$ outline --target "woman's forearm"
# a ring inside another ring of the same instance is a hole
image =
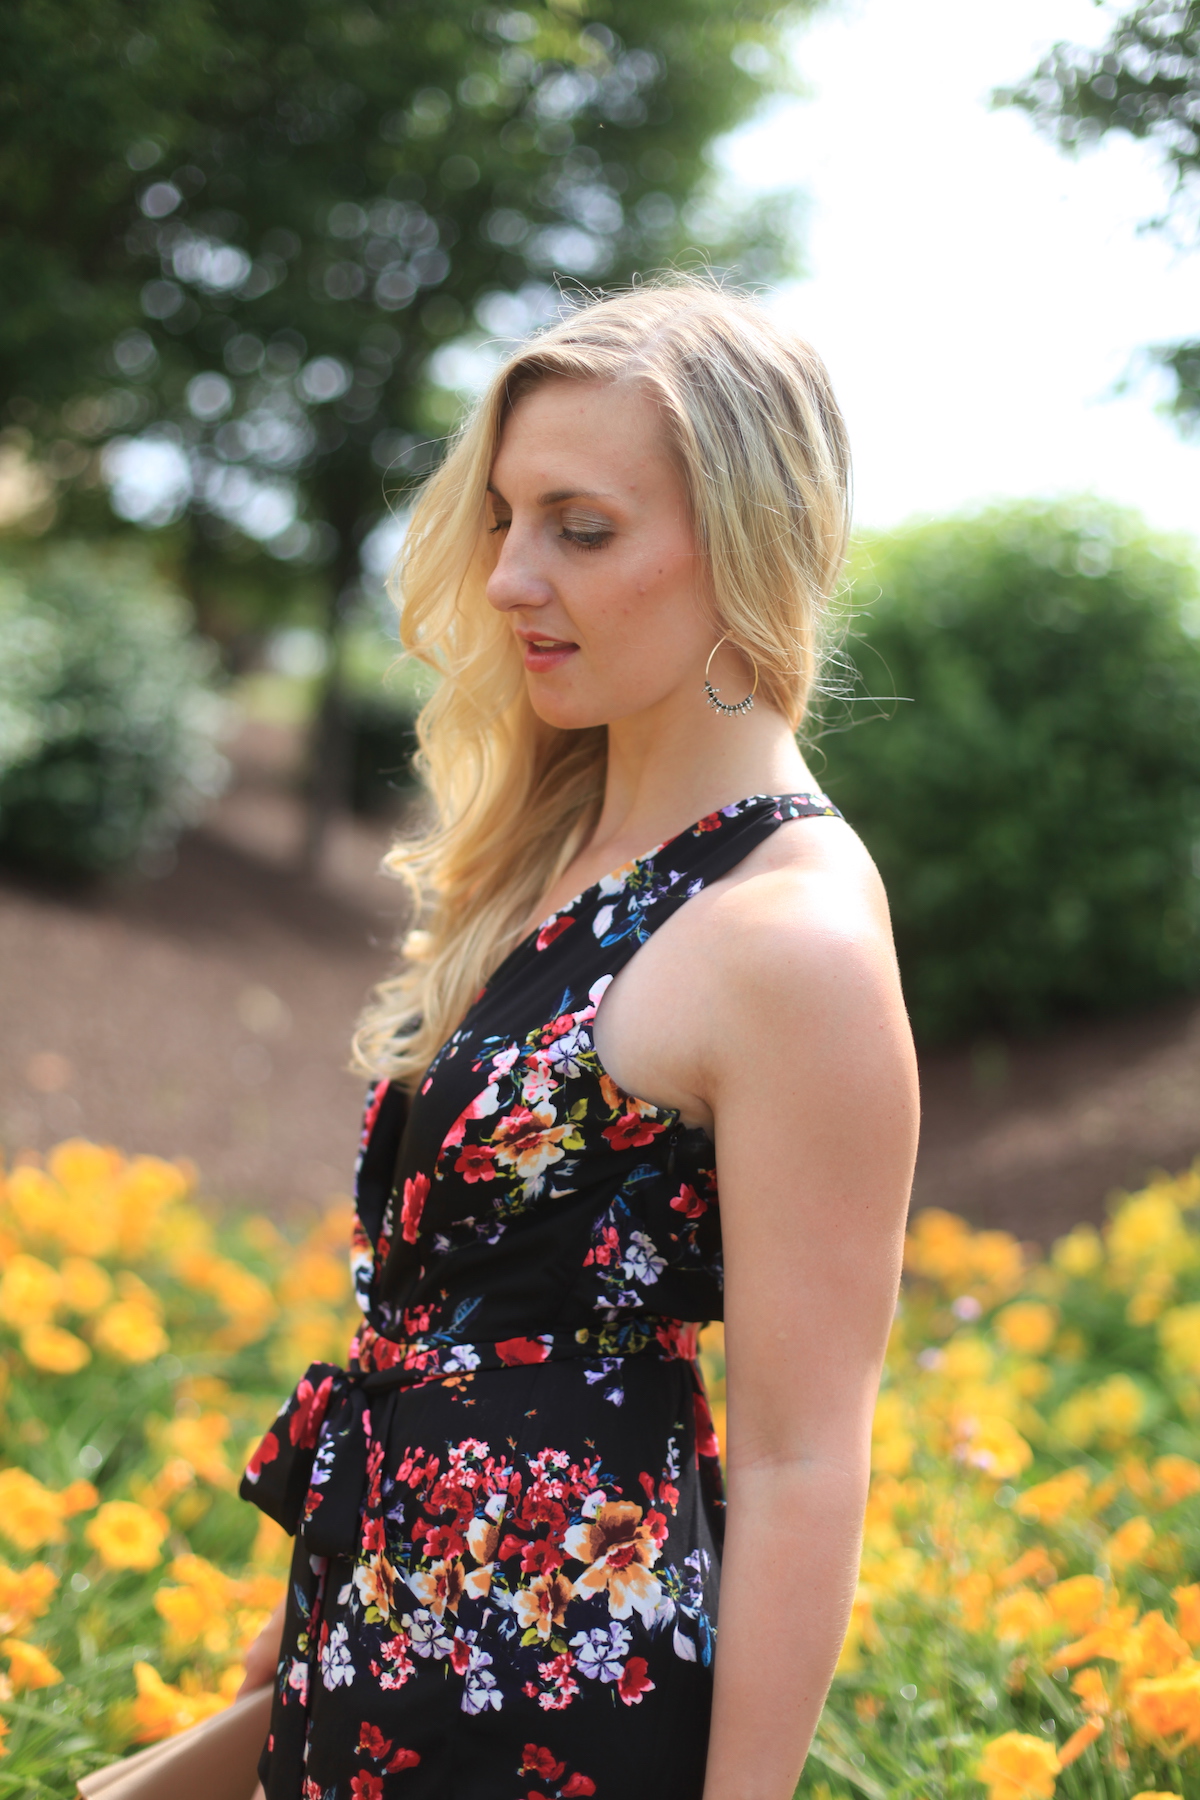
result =
[[[703,1800],[791,1800],[825,1698],[848,1622],[856,1584],[868,1470],[817,1462],[761,1465],[730,1473],[728,1526],[722,1570],[712,1729]]]

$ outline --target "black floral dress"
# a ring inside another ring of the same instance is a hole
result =
[[[699,1322],[722,1316],[722,1270],[713,1145],[704,1132],[620,1089],[597,1060],[591,1028],[605,989],[646,938],[692,896],[735,866],[782,821],[836,811],[822,796],[753,797],[723,809],[583,892],[508,955],[432,1064],[413,1101],[384,1081],[369,1094],[358,1173],[353,1271],[364,1318],[345,1369],[313,1364],[250,1462],[241,1492],[298,1535],[270,1734],[260,1771],[270,1800],[700,1800],[705,1767],[723,1507],[717,1444],[694,1358]]]

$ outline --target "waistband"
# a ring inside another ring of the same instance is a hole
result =
[[[501,1369],[552,1363],[650,1357],[666,1361],[694,1361],[699,1328],[696,1323],[644,1314],[612,1323],[568,1332],[463,1344],[436,1335],[407,1341],[388,1339],[366,1325],[353,1342],[350,1368],[319,1361],[311,1364],[250,1459],[240,1484],[241,1497],[256,1505],[318,1555],[352,1554],[356,1548],[371,1438],[370,1404],[375,1396]]]

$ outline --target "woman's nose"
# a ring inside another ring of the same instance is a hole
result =
[[[552,599],[553,590],[539,563],[536,538],[513,523],[499,536],[499,548],[494,567],[486,583],[486,593],[489,603],[498,610],[504,612],[520,607],[539,606]]]

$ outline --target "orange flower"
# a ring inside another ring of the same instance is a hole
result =
[[[85,1536],[107,1568],[148,1570],[160,1561],[162,1545],[170,1526],[164,1516],[134,1502],[117,1500],[104,1504],[85,1530]]]
[[[575,1583],[575,1596],[585,1599],[608,1589],[610,1616],[620,1619],[628,1618],[635,1609],[648,1624],[662,1596],[659,1582],[649,1571],[659,1555],[660,1543],[652,1527],[658,1516],[652,1513],[643,1521],[643,1509],[633,1502],[605,1502],[598,1507],[594,1517],[570,1528],[564,1540],[568,1555],[589,1565]]]
[[[1013,1507],[1020,1517],[1048,1524],[1056,1523],[1067,1513],[1078,1510],[1087,1496],[1091,1485],[1090,1477],[1084,1468],[1073,1468],[1027,1489],[1018,1495]]]
[[[71,1332],[49,1323],[38,1323],[28,1327],[22,1334],[21,1343],[22,1353],[30,1364],[47,1372],[66,1375],[76,1373],[91,1360],[91,1350],[85,1342]]]
[[[1105,1549],[1106,1559],[1115,1568],[1120,1569],[1144,1560],[1148,1551],[1154,1540],[1154,1528],[1144,1516],[1136,1516],[1126,1521],[1109,1539]]]
[[[465,1591],[465,1570],[462,1560],[447,1561],[443,1560],[432,1564],[429,1570],[415,1572],[407,1578],[412,1591],[422,1605],[426,1607],[440,1620],[447,1610],[455,1614]]]
[[[1079,1695],[1084,1712],[1092,1716],[1107,1716],[1111,1708],[1111,1701],[1103,1675],[1096,1668],[1087,1668],[1080,1671],[1071,1684],[1072,1691]]]
[[[1081,1634],[1100,1616],[1106,1603],[1107,1593],[1105,1585],[1098,1577],[1083,1575],[1057,1582],[1046,1590],[1046,1599],[1054,1615],[1073,1634]]]
[[[1011,1350],[1022,1354],[1038,1356],[1046,1351],[1053,1339],[1058,1320],[1055,1309],[1041,1301],[1017,1301],[1005,1307],[994,1319],[994,1328],[1002,1343]]]
[[[558,1571],[536,1576],[527,1587],[518,1589],[514,1596],[514,1604],[520,1625],[524,1631],[533,1631],[544,1642],[548,1641],[555,1626],[560,1626],[565,1622],[566,1610],[574,1592],[571,1582]]]
[[[1105,1726],[1100,1720],[1092,1718],[1074,1732],[1058,1750],[1059,1768],[1065,1768],[1079,1758],[1103,1733]]]
[[[1121,1658],[1125,1679],[1131,1681],[1140,1677],[1156,1677],[1169,1674],[1189,1658],[1189,1644],[1165,1619],[1161,1611],[1154,1610],[1145,1614],[1128,1634]]]
[[[1056,1751],[1046,1740],[1010,1730],[986,1745],[975,1772],[988,1791],[988,1800],[1051,1800],[1060,1763]]]
[[[1054,1615],[1045,1597],[1032,1588],[1018,1588],[997,1600],[994,1612],[995,1632],[1001,1642],[1020,1642],[1046,1631],[1054,1622]]]
[[[17,1635],[25,1631],[31,1622],[45,1613],[58,1584],[58,1576],[48,1564],[38,1562],[18,1571],[0,1560],[0,1632]]]
[[[1176,1628],[1193,1648],[1200,1646],[1200,1585],[1190,1584],[1172,1589],[1172,1597],[1176,1605]]]
[[[1152,1473],[1158,1485],[1161,1505],[1170,1507],[1200,1491],[1200,1465],[1185,1456],[1172,1454],[1159,1457],[1153,1465]]]
[[[1138,1736],[1161,1747],[1166,1755],[1175,1756],[1200,1742],[1200,1664],[1190,1661],[1166,1676],[1135,1681],[1130,1688],[1127,1704],[1130,1717]]]
[[[22,1329],[48,1324],[61,1301],[61,1282],[57,1271],[39,1258],[22,1252],[7,1258],[0,1282],[0,1318],[12,1326]]]
[[[93,1314],[107,1303],[112,1294],[112,1282],[107,1272],[98,1263],[83,1257],[69,1256],[63,1259],[60,1269],[62,1303],[67,1310],[80,1314]]]
[[[132,1708],[136,1742],[154,1742],[176,1734],[224,1709],[233,1697],[225,1694],[199,1691],[189,1692],[166,1683],[151,1664],[140,1662],[133,1665],[138,1694]]]
[[[42,1688],[58,1684],[63,1680],[61,1673],[41,1649],[18,1638],[4,1639],[0,1647],[9,1659],[9,1677],[16,1692]]]
[[[98,1348],[119,1359],[134,1364],[146,1363],[162,1354],[168,1347],[168,1338],[163,1330],[157,1306],[139,1297],[113,1302],[100,1313],[95,1327],[94,1340]]]
[[[0,1531],[21,1550],[35,1550],[47,1544],[63,1542],[66,1535],[59,1496],[23,1469],[11,1467],[0,1470]]]
[[[1009,1566],[996,1576],[996,1586],[1003,1588],[1009,1588],[1033,1578],[1042,1588],[1052,1583],[1058,1585],[1058,1570],[1043,1545],[1035,1545],[1020,1556]]]

